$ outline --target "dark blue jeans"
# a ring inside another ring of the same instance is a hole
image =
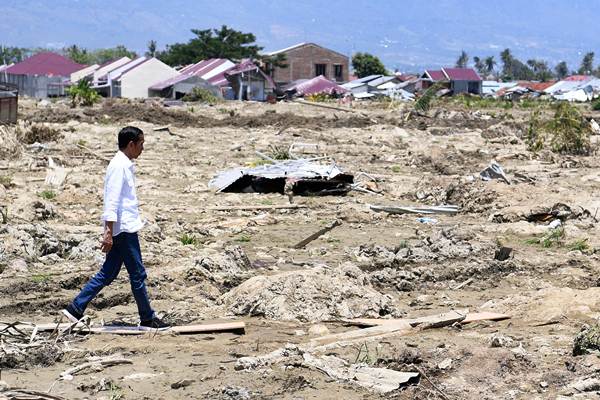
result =
[[[101,269],[86,285],[72,303],[75,310],[83,314],[90,301],[106,286],[110,285],[119,274],[122,264],[124,263],[128,272],[132,291],[137,305],[141,321],[151,320],[155,314],[150,305],[145,284],[145,280],[147,276],[142,260],[140,247],[137,233],[129,233],[123,232],[113,237],[113,244],[111,249],[108,253]]]

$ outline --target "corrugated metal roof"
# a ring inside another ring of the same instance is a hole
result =
[[[195,75],[188,74],[182,73],[182,74],[157,83],[148,88],[154,90],[162,90],[166,88],[174,85],[185,80],[195,76]]]
[[[520,81],[518,83],[519,86],[527,88],[533,91],[540,92],[542,92],[556,83],[556,81],[542,82]]]
[[[17,75],[36,75],[59,76],[68,77],[72,73],[82,69],[86,67],[86,65],[77,63],[61,55],[50,52],[41,52],[29,58],[6,69],[6,73]]]
[[[334,50],[329,49],[314,43],[308,42],[303,42],[286,48],[266,53],[267,56],[271,56],[279,54],[288,52],[304,46],[315,46],[330,52],[335,53],[343,57],[348,58],[348,56]]]
[[[566,77],[562,80],[567,81],[579,81],[577,82],[585,81],[589,80],[593,78],[592,76],[584,75],[572,75],[567,77]]]
[[[310,160],[304,159],[279,161],[269,165],[265,165],[253,168],[237,168],[221,172],[208,183],[209,187],[213,187],[219,192],[223,191],[245,175],[260,177],[268,179],[285,178],[310,179],[332,179],[343,173],[335,163],[328,165],[319,164]]]
[[[243,59],[240,63],[236,65],[232,68],[224,72],[224,77],[233,76],[247,72],[256,72],[263,76],[269,83],[273,87],[275,87],[275,84],[272,78],[264,73],[251,59]]]
[[[374,80],[382,77],[384,75],[378,74],[374,75],[371,75],[353,80],[352,83],[356,82],[357,83],[367,83]]]
[[[481,81],[481,78],[474,69],[470,68],[442,68],[442,72],[443,72],[447,79],[451,80],[466,81]]]
[[[297,94],[302,95],[307,95],[319,93],[345,93],[349,91],[341,86],[335,83],[320,75],[320,76],[289,86],[287,90],[294,90],[295,88]]]
[[[396,81],[397,84],[401,81],[395,76],[382,76],[378,78],[370,81],[368,83],[369,86],[378,87],[382,85],[391,81]]]
[[[445,75],[442,70],[425,70],[425,74],[429,76],[433,81],[442,81],[447,79]]]

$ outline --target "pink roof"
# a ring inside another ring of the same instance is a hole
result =
[[[298,95],[309,95],[319,93],[344,93],[348,91],[346,89],[327,79],[322,75],[299,83],[292,86],[287,89],[295,89]]]
[[[6,73],[17,75],[37,75],[60,76],[70,76],[71,73],[78,71],[86,67],[86,65],[76,63],[73,61],[61,55],[50,52],[41,52],[29,58],[6,69]]]
[[[208,79],[208,82],[216,86],[221,86],[226,85],[229,83],[226,78],[224,73],[228,71],[224,71]]]
[[[203,60],[195,64],[183,68],[180,72],[188,74],[199,75],[197,76],[202,76],[206,74],[224,64],[230,60],[224,59],[209,59],[207,60]]]
[[[591,79],[592,78],[591,76],[583,75],[571,75],[573,76],[569,76],[563,79],[565,81],[586,81]]]
[[[468,81],[481,81],[481,78],[474,69],[470,68],[442,68],[442,71],[449,80]]]
[[[165,80],[157,83],[151,86],[150,89],[155,90],[162,90],[168,87],[172,86],[189,78],[195,75],[183,73],[179,75]]]
[[[436,81],[440,81],[445,80],[447,79],[443,72],[440,70],[426,70],[425,72],[430,76],[432,80]]]
[[[224,72],[225,77],[253,71],[257,72],[265,78],[273,88],[276,86],[272,78],[264,73],[251,59],[244,59],[238,64],[237,64],[232,68]]]

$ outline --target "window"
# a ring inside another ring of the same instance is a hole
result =
[[[327,65],[325,64],[315,64],[315,76],[317,76],[321,75],[326,76],[326,69]]]
[[[334,66],[334,75],[336,80],[338,81],[342,81],[343,79],[343,65],[337,64],[335,65]]]

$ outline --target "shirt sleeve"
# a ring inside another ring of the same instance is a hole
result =
[[[114,222],[117,221],[118,211],[121,199],[121,193],[125,177],[125,173],[124,168],[112,168],[107,171],[104,194],[104,211],[102,217],[103,221],[110,221]]]

